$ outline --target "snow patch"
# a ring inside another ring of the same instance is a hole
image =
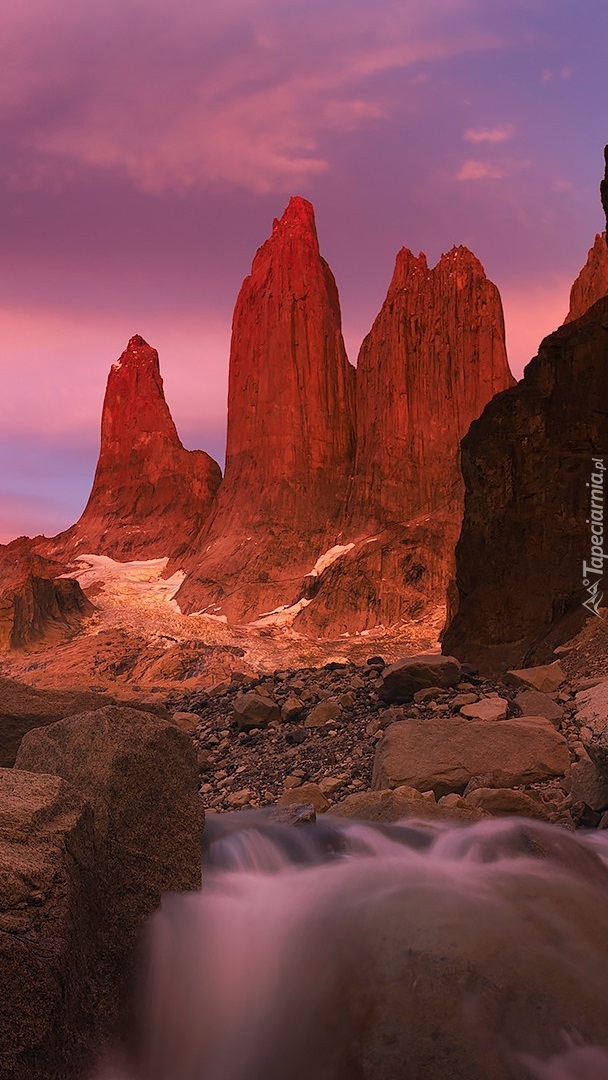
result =
[[[77,556],[75,561],[82,564],[81,568],[63,576],[78,580],[83,590],[98,585],[120,591],[127,600],[139,597],[170,604],[176,611],[180,611],[178,603],[173,599],[184,579],[185,575],[184,571],[178,571],[168,578],[161,576],[169,561],[168,557],[143,561],[119,562],[103,555],[86,554]]]
[[[256,627],[290,627],[299,613],[312,602],[304,598],[291,605],[284,605],[266,613],[261,614],[256,620],[249,625]]]
[[[320,576],[324,570],[336,561],[336,560],[356,546],[352,542],[346,545],[335,545],[318,558],[312,570],[307,576]]]

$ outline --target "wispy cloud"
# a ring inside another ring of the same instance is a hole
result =
[[[330,5],[311,0],[305,10],[294,0],[236,0],[221,7],[217,0],[203,4],[182,0],[178,16],[172,18],[164,0],[105,0],[102,15],[97,4],[83,11],[78,0],[32,0],[32,16],[22,12],[8,18],[0,51],[0,113],[6,117],[19,113],[22,134],[10,173],[14,183],[45,184],[53,170],[65,183],[74,167],[126,175],[136,185],[149,193],[228,183],[259,192],[290,190],[328,168],[328,141],[383,121],[397,102],[383,81],[392,73],[467,53],[499,48],[497,35],[480,30],[463,0],[382,4],[372,11],[364,0],[336,0]]]
[[[475,144],[488,143],[493,144],[502,143],[511,139],[514,135],[516,130],[514,124],[505,124],[505,125],[488,128],[470,128],[465,131],[464,136],[465,140]]]
[[[491,163],[472,159],[464,162],[456,176],[457,181],[476,181],[489,179],[496,180],[503,178],[505,174],[503,170]]]

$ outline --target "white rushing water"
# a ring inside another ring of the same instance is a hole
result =
[[[138,1068],[111,1072],[113,1080],[606,1080],[608,1076],[608,839],[600,834],[585,837],[531,822],[499,819],[461,827],[452,824],[376,826],[325,819],[293,828],[270,824],[262,811],[209,817],[202,893],[167,897],[149,926],[146,970],[142,978],[142,1039]]]

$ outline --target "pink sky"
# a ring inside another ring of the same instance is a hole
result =
[[[0,185],[4,210],[0,300],[0,542],[23,531],[52,533],[76,519],[86,499],[96,459],[100,409],[108,368],[136,332],[158,347],[168,400],[185,445],[205,448],[222,462],[229,335],[233,302],[255,252],[292,193],[304,194],[315,204],[321,247],[339,282],[347,347],[352,362],[386,292],[396,252],[403,244],[435,260],[456,242],[471,246],[503,293],[511,366],[518,377],[543,336],[563,321],[570,287],[603,220],[597,192],[607,138],[605,42],[608,38],[608,11],[604,0],[571,0],[228,0],[110,0],[86,6],[78,0],[8,0],[0,43],[0,121],[3,139]]]

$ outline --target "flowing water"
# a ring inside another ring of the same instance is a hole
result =
[[[368,825],[324,817],[316,824],[289,828],[269,823],[263,811],[209,817],[202,893],[167,897],[150,924],[142,996],[143,1033],[139,1067],[134,1072],[112,1071],[113,1080],[515,1080],[606,1080],[608,1076],[608,839],[601,834],[573,835],[557,828],[513,819],[485,821],[473,825],[435,824]]]

